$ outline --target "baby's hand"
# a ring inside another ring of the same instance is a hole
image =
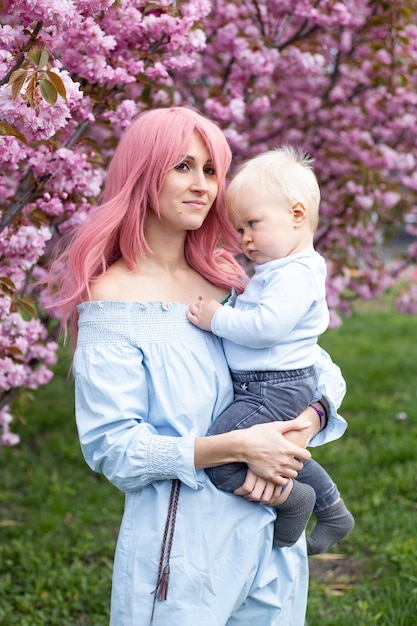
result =
[[[200,295],[197,303],[190,306],[189,310],[186,313],[188,320],[203,330],[211,331],[211,322],[215,312],[223,306],[215,300],[210,300],[205,303]]]

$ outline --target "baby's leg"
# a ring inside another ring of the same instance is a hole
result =
[[[208,432],[208,435],[215,435],[220,434],[241,428],[249,427],[248,422],[252,423],[262,423],[266,421],[273,421],[271,417],[268,420],[264,414],[262,398],[249,397],[251,398],[239,398],[219,415]],[[239,488],[245,481],[248,467],[245,463],[228,463],[220,466],[206,469],[206,472],[214,484],[220,489],[225,491],[232,492]]]
[[[298,480],[314,487],[316,494],[316,503],[314,509],[316,524],[312,532],[307,538],[307,550],[309,555],[318,554],[328,550],[351,532],[354,526],[354,519],[341,498],[337,487],[325,469],[312,459],[304,463],[303,469],[298,476]]]
[[[346,507],[342,499],[339,498],[337,502],[325,509],[315,513],[317,523],[312,532],[307,538],[307,550],[309,555],[319,554],[328,550],[352,531],[354,526],[354,519],[352,515]]]
[[[286,489],[282,492],[281,497],[284,501],[276,507],[277,515],[274,527],[274,545],[278,547],[291,546],[299,539],[305,528],[313,510],[316,499],[316,495],[314,489],[308,485],[291,479],[286,485]]]
[[[233,430],[247,428],[260,423],[287,420],[297,416],[311,401],[313,391],[316,385],[316,373],[314,367],[288,372],[249,372],[233,373],[235,400],[215,421],[208,434],[219,434]],[[303,533],[314,506],[315,500],[315,490],[309,486],[290,480],[283,491],[280,504],[276,507],[277,515],[274,533],[274,544],[280,547],[293,545]],[[205,470],[213,482],[220,489],[232,492],[243,484],[246,478],[247,464],[232,463]]]

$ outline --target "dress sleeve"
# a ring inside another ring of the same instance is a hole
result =
[[[93,470],[104,474],[108,480],[123,492],[136,491],[155,481],[178,478],[193,489],[199,488],[194,462],[194,447],[195,433],[173,436],[161,434],[149,422],[148,389],[142,351],[129,343],[83,345],[76,349],[73,369],[75,378],[76,420],[82,452],[87,463]]]
[[[318,400],[323,397],[327,399],[329,407],[329,412],[328,421],[326,427],[321,431],[310,441],[309,446],[314,447],[332,441],[341,437],[347,428],[347,423],[345,419],[337,413],[337,411],[343,400],[346,390],[346,385],[340,369],[331,359],[327,353],[320,347],[320,355],[316,365],[318,376],[318,384],[314,396],[314,400]]]

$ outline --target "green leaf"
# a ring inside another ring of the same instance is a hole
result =
[[[16,287],[13,281],[7,277],[0,277],[0,292],[4,294],[4,295],[8,297],[12,297],[16,289]]]
[[[6,122],[1,122],[0,120],[0,135],[6,135],[13,136],[17,138],[24,143],[27,143],[25,136]],[[1,283],[1,279],[0,277],[0,281]]]
[[[29,218],[32,223],[38,226],[43,225],[47,225],[49,224],[49,220],[45,213],[40,209],[35,209],[30,213]]]
[[[33,299],[28,297],[20,297],[16,304],[17,309],[21,313],[27,313],[32,318],[36,318],[36,307],[35,303]]]
[[[58,92],[54,84],[50,81],[46,79],[42,79],[39,84],[42,96],[48,104],[53,105],[57,102]]]
[[[52,82],[60,96],[64,99],[66,99],[66,89],[64,84],[60,76],[54,72],[50,70],[49,69],[46,73],[50,81]]]
[[[149,103],[150,102],[151,92],[151,87],[149,84],[144,86],[141,96],[141,100],[145,103]]]
[[[157,9],[160,9],[160,5],[159,7],[158,3],[152,2],[150,3],[149,3],[144,7],[142,11],[143,15],[145,15],[150,12]]]
[[[13,72],[10,77],[9,81],[12,86],[12,99],[15,100],[20,93],[25,83],[28,76],[28,72],[24,69],[20,69]]]
[[[15,346],[9,346],[4,350],[7,351],[7,354],[14,357],[19,357],[23,356],[23,354],[21,350]]]
[[[15,290],[16,288],[15,284],[14,283],[10,278],[6,277],[1,277],[0,275],[0,284],[6,285],[6,286],[12,290]]]
[[[31,49],[27,54],[28,57],[37,68],[38,69],[42,69],[47,65],[49,58],[49,54],[46,49],[41,50],[39,49]]]
[[[0,292],[4,294],[7,297],[12,297],[13,295],[13,291],[10,290],[7,286],[8,285],[0,284]]]
[[[27,82],[26,87],[26,94],[25,94],[28,101],[31,106],[34,106],[36,102],[36,91],[37,85],[36,78],[36,74],[37,73],[33,72],[30,78]]]

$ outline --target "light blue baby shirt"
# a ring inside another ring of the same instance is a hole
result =
[[[220,338],[194,327],[185,317],[186,306],[178,304],[123,302],[92,302],[79,305],[79,335],[74,361],[77,427],[84,458],[94,471],[103,473],[109,481],[126,494],[125,507],[115,554],[111,609],[111,626],[148,626],[150,619],[172,478],[179,478],[182,482],[171,559],[171,572],[167,601],[156,601],[154,626],[242,626],[255,623],[259,626],[303,626],[308,584],[308,569],[304,536],[291,548],[277,549],[272,546],[274,510],[217,490],[203,471],[194,469],[194,438],[205,435],[214,418],[233,400],[232,385]],[[344,395],[344,383],[336,366],[325,356],[318,395],[325,390],[332,409],[328,427],[315,438],[315,443],[341,436],[347,424],[334,412]]]
[[[254,274],[242,294],[238,296],[232,306],[225,306],[215,312],[211,327],[213,332],[224,339],[224,349],[231,370],[258,371],[279,371],[304,368],[314,365],[320,356],[320,352],[317,342],[319,336],[327,329],[329,322],[329,313],[326,301],[326,266],[324,258],[316,251],[295,254],[255,266]]]

